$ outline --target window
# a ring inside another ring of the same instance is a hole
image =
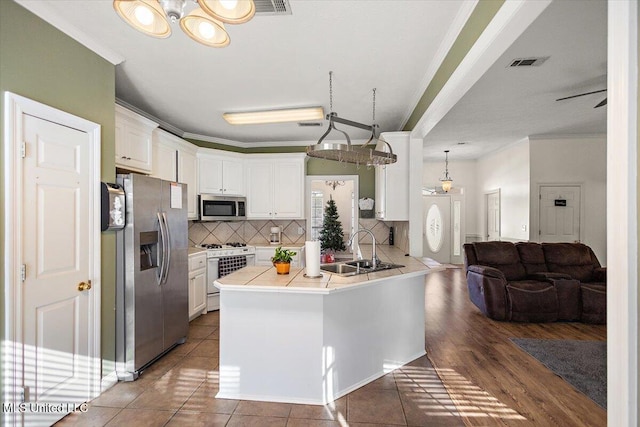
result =
[[[311,240],[318,240],[320,231],[323,225],[323,210],[324,206],[323,191],[311,191]]]

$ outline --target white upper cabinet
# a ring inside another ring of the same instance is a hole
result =
[[[178,151],[178,181],[187,184],[188,188],[188,219],[198,219],[197,194],[197,158],[196,154],[197,148],[189,143],[190,147],[184,147]]]
[[[381,135],[389,144],[392,147],[393,153],[397,155],[397,162],[383,166],[376,166],[375,175],[375,208],[376,218],[380,220],[391,221],[409,221],[409,150],[410,132],[386,132]],[[378,146],[378,151],[382,148]]]
[[[218,150],[207,150],[198,153],[198,166],[199,194],[206,194],[231,195],[241,196],[245,194],[244,187],[244,161],[241,155],[233,156],[223,154]]]
[[[304,219],[304,154],[278,154],[276,155],[252,155],[246,163],[247,173],[247,219]]]
[[[196,157],[197,147],[190,143],[172,134],[160,129],[153,130],[153,170],[151,176],[170,181],[187,184],[187,199],[188,219],[198,219],[197,204],[197,159]]]
[[[116,145],[116,149],[115,162],[116,166],[129,170],[144,173],[152,173],[152,132],[158,125],[150,120],[119,105],[115,105]]]
[[[151,176],[170,181],[177,181],[177,164],[178,148],[171,137],[171,135],[157,128],[153,133],[153,142],[152,146],[153,154],[153,164]]]

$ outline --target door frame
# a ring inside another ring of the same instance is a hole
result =
[[[580,216],[579,225],[580,229],[579,236],[579,241],[584,242],[584,223],[585,208],[584,193],[585,195],[584,187],[584,183],[578,182],[541,182],[537,184],[537,190],[535,198],[535,207],[531,211],[532,216],[531,221],[533,227],[530,228],[529,235],[529,241],[540,242],[540,231],[541,187],[579,187],[580,193],[580,204],[579,208]],[[539,233],[535,233],[536,229]]]
[[[499,210],[500,220],[498,224],[498,241],[501,237],[501,221],[502,217],[501,210],[502,205],[501,204],[501,190],[499,187],[498,189],[486,192],[485,192],[484,196],[485,210],[484,209],[485,222],[484,220],[485,225],[484,236],[482,237],[482,241],[488,240],[489,221],[488,210],[489,205],[488,200],[489,196],[494,194],[498,194],[499,206]]]
[[[89,330],[90,398],[98,397],[101,387],[101,316],[101,199],[100,185],[101,161],[100,157],[101,137],[101,125],[10,92],[4,93],[4,206],[5,210],[4,231],[5,270],[4,275],[4,304],[5,338],[3,352],[2,380],[5,385],[6,403],[20,403],[23,367],[20,361],[22,356],[22,336],[23,332],[22,311],[23,301],[21,292],[20,267],[22,263],[22,242],[21,232],[23,225],[22,196],[23,192],[21,151],[23,130],[21,118],[23,114],[29,115],[85,132],[89,138],[90,175],[89,196],[90,211],[94,214],[89,218],[91,247],[87,248],[91,254],[90,277],[92,284],[92,297],[89,301]],[[3,421],[15,425],[19,411],[4,413]]]

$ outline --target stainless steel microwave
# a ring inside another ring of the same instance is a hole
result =
[[[242,197],[222,196],[210,194],[202,194],[198,196],[199,208],[199,219],[202,221],[221,221],[246,220],[246,198]]]

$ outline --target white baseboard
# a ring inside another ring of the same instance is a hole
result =
[[[118,378],[115,370],[106,375],[106,376],[102,377],[101,382],[101,393],[104,392],[113,386],[118,382]]]

